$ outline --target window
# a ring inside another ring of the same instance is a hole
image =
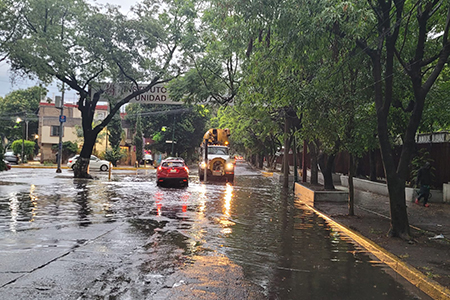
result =
[[[228,155],[228,148],[224,147],[208,147],[208,154],[224,155]]]
[[[184,167],[184,164],[181,162],[164,162],[162,165],[162,167]]]
[[[97,112],[95,115],[95,120],[101,120],[105,119],[106,115],[106,112]]]
[[[59,136],[59,126],[51,126],[51,131],[50,136]]]

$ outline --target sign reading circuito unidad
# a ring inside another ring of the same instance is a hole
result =
[[[134,92],[138,89],[144,89],[147,85],[140,85],[137,87],[133,84],[107,83],[98,84],[90,86],[90,92],[92,97],[97,90],[103,89],[104,91],[100,97],[99,101],[103,101],[120,100],[126,97]],[[157,84],[150,89],[150,90],[131,99],[129,103],[157,104],[162,104],[177,105],[184,104],[181,102],[177,102],[170,99],[168,91],[166,87],[162,84]]]

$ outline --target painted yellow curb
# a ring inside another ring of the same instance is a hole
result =
[[[333,228],[343,233],[348,236],[375,256],[382,262],[386,264],[396,272],[432,298],[438,300],[450,299],[450,290],[431,279],[427,277],[422,273],[413,267],[399,259],[399,258],[365,237],[358,233],[353,231],[333,220],[329,217],[306,203],[300,202],[304,205],[326,220],[330,225]]]
[[[273,172],[261,171],[262,175],[266,177],[268,177],[273,176]]]
[[[10,167],[15,168],[31,168],[35,169],[39,168],[46,169],[57,169],[57,166],[53,166],[37,165],[13,165]],[[68,169],[68,167],[66,166],[62,166],[59,168],[64,169]]]

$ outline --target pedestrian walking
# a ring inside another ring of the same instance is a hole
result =
[[[426,162],[424,166],[418,170],[416,185],[420,187],[418,198],[416,198],[415,203],[420,205],[420,202],[423,197],[423,206],[425,207],[429,207],[428,200],[430,194],[431,176],[431,171],[430,173],[431,166],[429,162]]]

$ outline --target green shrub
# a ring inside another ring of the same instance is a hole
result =
[[[62,155],[63,161],[65,161],[70,157],[78,153],[78,147],[77,143],[74,143],[70,141],[67,141],[62,143]],[[52,149],[54,152],[58,152],[58,145],[54,145],[53,144]]]
[[[25,140],[23,144],[22,140],[16,140],[11,144],[11,148],[16,155],[22,155],[22,144],[23,146],[23,152],[24,156],[28,159],[33,159],[34,153],[35,142]],[[21,157],[22,162],[25,162],[24,158]]]
[[[120,147],[116,147],[116,148],[109,150],[105,151],[103,155],[105,160],[109,161],[114,165],[112,166],[117,167],[117,162],[121,160],[122,158],[126,156],[126,152],[122,149]]]

